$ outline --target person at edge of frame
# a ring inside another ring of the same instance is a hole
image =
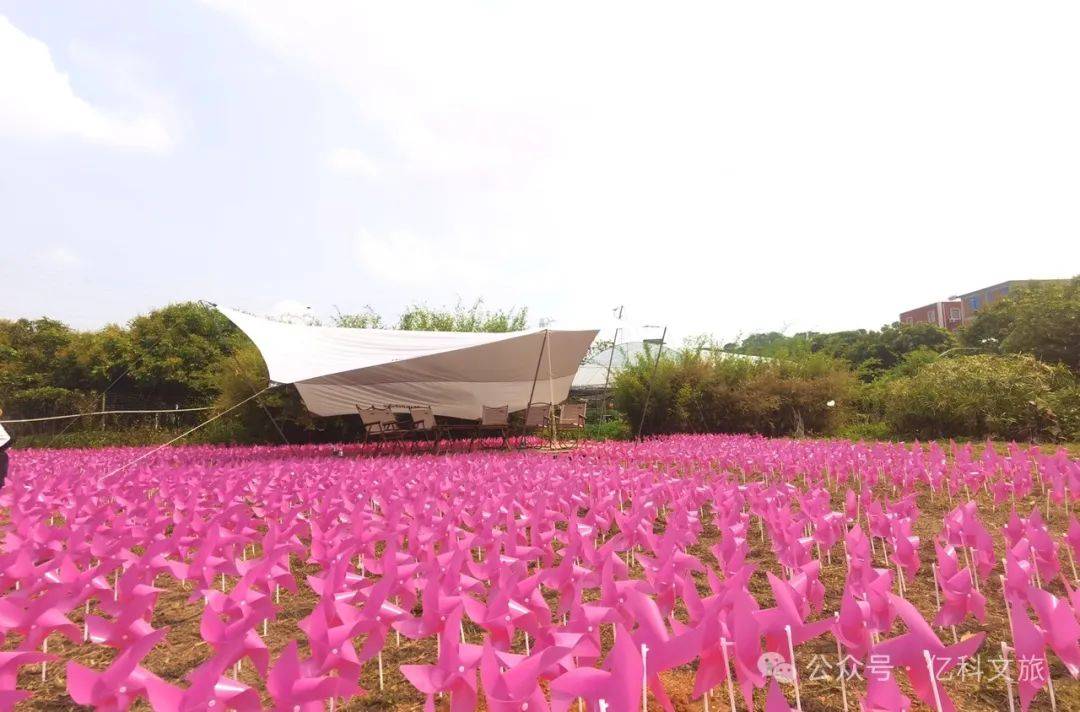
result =
[[[12,439],[0,423],[0,489],[2,489],[8,472],[9,464],[9,456],[7,452],[12,443]],[[0,407],[0,417],[3,417],[3,411]]]

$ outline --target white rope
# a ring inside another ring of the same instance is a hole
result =
[[[145,453],[125,464],[109,472],[102,479],[108,478],[120,471],[125,469],[158,452],[163,449],[184,438],[197,430],[220,418],[259,396],[266,391],[276,386],[271,385],[232,406],[228,409],[218,414],[167,442]]]
[[[51,421],[82,417],[115,414],[149,414],[193,412],[210,410],[212,407],[200,407],[198,408],[170,409],[156,410],[111,410],[90,412],[56,416],[22,419],[0,420],[0,424],[10,424]]]

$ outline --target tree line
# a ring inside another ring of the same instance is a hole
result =
[[[645,434],[673,432],[751,432],[772,435],[814,435],[877,438],[993,437],[1050,440],[1080,440],[1080,279],[1024,287],[979,312],[972,323],[954,334],[930,324],[884,326],[880,329],[819,333],[759,333],[723,345],[706,336],[690,340],[683,348],[666,349],[658,364],[649,350],[615,376],[612,399],[625,425],[611,432],[632,433],[637,429],[650,383],[652,388],[643,429]],[[0,320],[0,404],[7,418],[33,418],[106,409],[200,407],[219,412],[256,393],[268,381],[262,358],[248,338],[214,308],[198,303],[177,303],[136,317],[126,324],[82,332],[50,318]],[[197,434],[195,441],[260,442],[353,439],[359,435],[355,418],[311,418],[290,386],[273,390]],[[22,445],[93,445],[118,441],[135,444],[164,441],[166,434],[205,419],[206,412],[176,415],[93,418],[11,427]],[[444,309],[414,304],[392,323],[368,307],[357,313],[335,313],[326,324],[344,327],[455,331],[511,331],[528,327],[526,309],[489,310],[479,301]],[[306,323],[319,323],[310,315],[300,315]]]
[[[195,302],[174,303],[134,318],[124,325],[110,324],[100,329],[80,331],[52,318],[0,320],[0,403],[6,419],[36,418],[108,410],[200,408],[223,410],[251,395],[268,381],[260,354],[244,333],[212,306]],[[292,387],[270,391],[230,418],[197,435],[203,440],[246,442],[270,441],[280,437],[268,415],[272,415],[291,439],[354,437],[356,424],[343,420],[320,423],[309,417]],[[158,416],[114,416],[11,426],[21,444],[100,444],[117,440],[135,443],[160,441],[166,432],[205,420],[206,412]],[[386,321],[369,307],[358,313],[335,313],[326,324],[354,328],[393,328],[407,330],[472,331],[502,332],[527,328],[527,309],[487,309],[479,299],[474,303],[435,308],[416,303],[407,308],[395,323]],[[312,324],[322,323],[308,314],[285,318]]]
[[[894,323],[880,329],[786,335],[776,332],[754,334],[720,346],[704,338],[667,353],[654,368],[654,354],[646,353],[617,376],[615,402],[634,424],[638,424],[651,380],[654,386],[645,420],[645,432],[755,432],[775,435],[808,434],[874,438],[908,438],[991,437],[1036,440],[1080,440],[1080,276],[1067,281],[1041,283],[1022,288],[978,312],[972,323],[955,334],[930,324],[905,325]],[[763,358],[755,361],[724,356],[727,352]]]

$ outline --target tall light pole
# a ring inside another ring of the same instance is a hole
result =
[[[612,342],[605,380],[604,393],[601,403],[600,418],[601,425],[604,421],[606,413],[606,405],[609,395],[608,391],[609,387],[612,365],[620,327],[617,326]],[[616,319],[621,320],[623,312],[623,307],[621,304],[617,309],[617,314]]]
[[[659,340],[655,339],[647,339],[643,340],[643,344],[658,344],[658,350],[650,378],[646,398],[644,403],[637,433],[637,439],[640,440],[653,387],[656,373],[659,363],[666,336],[667,327],[664,325],[662,335]],[[646,324],[646,328],[659,328],[661,327]]]

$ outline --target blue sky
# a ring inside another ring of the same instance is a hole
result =
[[[726,338],[762,329],[876,328],[908,308],[1006,279],[1080,274],[1080,151],[1078,94],[1080,12],[1073,3],[1018,7],[916,2],[890,8],[857,3],[656,6],[628,4],[261,2],[0,2],[0,317],[50,315],[84,328],[120,320],[167,302],[202,297],[262,313],[308,306],[319,315],[371,306],[391,318],[412,301],[438,305],[484,297],[491,306],[524,306],[559,325],[608,325],[611,307],[625,303],[629,323],[669,323],[677,336],[708,332]]]

